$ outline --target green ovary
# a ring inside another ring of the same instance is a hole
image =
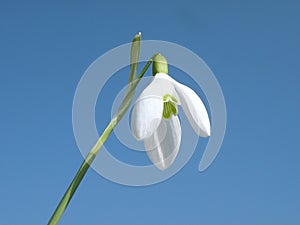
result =
[[[172,114],[175,116],[177,116],[177,109],[174,103],[170,101],[166,102],[164,102],[163,109],[163,118],[168,119],[170,119]]]

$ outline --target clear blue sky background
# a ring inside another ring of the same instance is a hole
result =
[[[221,152],[210,168],[203,173],[199,173],[197,168],[203,152],[203,146],[199,145],[198,149],[189,162],[176,176],[158,185],[136,188],[119,185],[106,180],[90,169],[60,223],[72,225],[97,224],[113,225],[118,224],[168,224],[177,225],[188,224],[219,225],[223,224],[238,225],[244,224],[265,225],[300,224],[300,166],[299,137],[300,121],[299,66],[300,44],[300,2],[295,0],[279,1],[188,1],[86,1],[13,1],[0,1],[0,100],[1,104],[0,131],[1,148],[0,167],[0,225],[31,225],[46,224],[62,195],[83,159],[76,145],[72,129],[72,101],[77,84],[87,67],[99,56],[114,47],[130,41],[135,33],[142,30],[144,39],[155,39],[175,42],[190,49],[203,58],[214,72],[223,90],[226,101],[228,114],[228,126]],[[124,147],[109,140],[109,148],[127,151]],[[100,131],[108,120],[108,116],[98,121]],[[120,82],[126,83],[127,78],[120,78]]]

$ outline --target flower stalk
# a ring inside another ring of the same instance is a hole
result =
[[[73,196],[82,180],[99,151],[115,127],[122,118],[128,109],[133,99],[135,90],[139,82],[153,61],[154,58],[157,54],[151,57],[138,76],[136,78],[140,48],[141,32],[133,38],[131,50],[130,65],[130,71],[128,88],[125,96],[117,112],[112,119],[96,143],[90,151],[86,157],[81,165],[72,181],[53,214],[48,223],[48,225],[56,225],[59,221]]]

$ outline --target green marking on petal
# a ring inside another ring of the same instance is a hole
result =
[[[165,102],[169,99],[171,99],[173,102],[178,103],[178,100],[176,98],[169,94],[167,94],[163,96],[163,101]]]
[[[165,94],[163,97],[163,103],[164,101],[163,110],[163,118],[168,119],[170,119],[172,115],[177,116],[178,112],[177,110],[177,106],[178,100],[173,96],[169,94]]]
[[[163,118],[168,119],[170,119],[172,114],[175,116],[177,116],[177,108],[175,104],[173,102],[169,101],[168,102],[164,102],[163,111]]]

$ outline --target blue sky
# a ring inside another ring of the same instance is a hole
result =
[[[83,159],[76,145],[72,128],[72,103],[77,84],[87,67],[98,57],[112,48],[130,41],[138,31],[143,31],[143,39],[154,39],[174,42],[189,48],[205,60],[215,74],[222,88],[226,101],[228,117],[226,136],[220,153],[209,169],[202,173],[198,173],[198,166],[204,148],[201,141],[191,160],[177,175],[160,184],[144,187],[129,187],[112,183],[90,170],[80,186],[62,219],[60,224],[146,224],[200,224],[211,225],[228,224],[232,225],[249,224],[295,225],[300,223],[299,213],[300,207],[299,143],[300,111],[299,77],[300,31],[300,3],[296,1],[186,1],[181,2],[167,1],[119,1],[62,1],[43,2],[39,1],[2,1],[0,9],[0,50],[1,80],[0,85],[1,115],[0,119],[1,145],[0,170],[1,181],[0,190],[0,210],[1,224],[17,225],[22,224],[46,224],[52,213]],[[128,149],[108,139],[108,146],[117,154]],[[108,121],[109,115],[97,120],[100,131]],[[128,80],[120,77],[120,82]]]

